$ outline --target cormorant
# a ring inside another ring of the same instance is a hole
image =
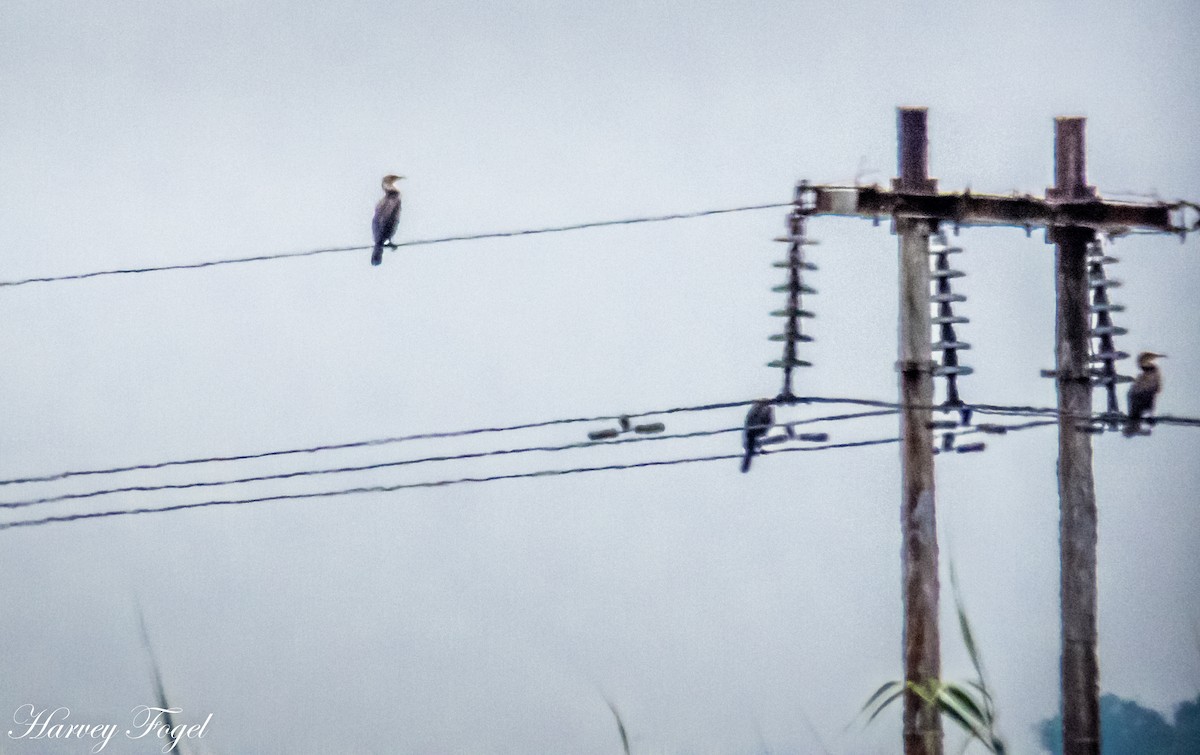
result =
[[[403,176],[387,175],[382,178],[382,187],[385,193],[383,197],[376,206],[372,224],[374,245],[371,265],[381,265],[384,246],[395,247],[391,239],[397,228],[401,207],[401,198],[399,190],[394,185],[396,181],[401,180]]]
[[[1147,415],[1153,413],[1156,398],[1162,387],[1161,373],[1153,361],[1166,355],[1143,351],[1138,357],[1137,362],[1141,372],[1133,382],[1128,393],[1128,417],[1123,433],[1127,438],[1140,433],[1142,419]]]
[[[744,443],[745,453],[740,470],[744,473],[749,471],[752,458],[758,452],[761,439],[768,431],[774,422],[774,414],[773,405],[770,400],[759,400],[754,402],[748,412],[745,423],[744,436]]]

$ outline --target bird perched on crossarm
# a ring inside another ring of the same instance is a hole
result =
[[[754,402],[748,412],[745,423],[744,436],[744,445],[745,453],[742,463],[741,470],[744,474],[750,470],[752,457],[759,452],[759,447],[762,438],[774,423],[774,413],[772,401],[767,400],[759,400]]]
[[[1167,356],[1151,352],[1141,352],[1136,360],[1141,371],[1130,387],[1128,394],[1128,417],[1123,433],[1127,438],[1140,433],[1143,418],[1153,413],[1156,398],[1162,387],[1162,379],[1159,369],[1153,360]]]
[[[374,244],[371,265],[378,265],[382,263],[383,246],[395,248],[391,238],[395,232],[398,224],[401,208],[401,195],[395,185],[396,181],[402,180],[404,176],[390,175],[383,176],[382,183],[384,195],[375,208],[372,226]]]

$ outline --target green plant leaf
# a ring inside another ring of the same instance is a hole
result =
[[[982,723],[987,720],[985,711],[968,691],[959,685],[950,683],[943,686],[942,691],[942,699],[952,701],[958,709],[968,716]]]
[[[868,725],[885,709],[904,694],[904,684],[898,681],[892,681],[884,684],[872,695],[864,705],[860,713],[865,713],[874,704],[875,708],[868,718],[864,725]]]
[[[891,689],[898,686],[903,686],[902,682],[896,681],[889,681],[880,686],[867,700],[862,707],[861,712],[866,712],[877,699],[881,697]]]

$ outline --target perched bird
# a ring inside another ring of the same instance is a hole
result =
[[[395,247],[391,239],[394,234],[398,224],[401,207],[401,198],[399,190],[395,186],[395,181],[402,180],[403,176],[387,175],[382,178],[383,197],[376,206],[372,223],[374,246],[371,265],[381,265],[384,246]]]
[[[740,470],[744,473],[749,471],[752,458],[758,452],[761,439],[768,431],[774,422],[774,413],[772,401],[767,400],[758,400],[753,403],[746,417],[744,433],[744,443],[745,453]]]
[[[1133,382],[1128,393],[1128,417],[1123,433],[1127,438],[1140,433],[1142,419],[1153,412],[1156,398],[1162,387],[1162,381],[1159,369],[1154,363],[1155,359],[1165,357],[1166,355],[1149,352],[1141,352],[1138,357],[1137,362],[1141,372]]]

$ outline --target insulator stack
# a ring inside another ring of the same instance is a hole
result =
[[[1088,249],[1089,286],[1092,292],[1092,301],[1090,309],[1093,319],[1090,335],[1094,341],[1091,357],[1090,376],[1093,386],[1104,386],[1107,397],[1107,426],[1113,430],[1118,429],[1120,411],[1117,395],[1117,384],[1132,381],[1132,377],[1118,374],[1115,362],[1128,358],[1129,354],[1119,351],[1115,346],[1114,337],[1127,334],[1127,330],[1113,324],[1111,313],[1124,311],[1124,306],[1110,301],[1107,290],[1121,286],[1120,281],[1108,278],[1105,271],[1105,266],[1117,263],[1118,259],[1108,254],[1106,237],[1100,234]]]
[[[788,279],[784,285],[773,287],[773,291],[787,293],[787,304],[784,309],[773,311],[771,315],[784,318],[784,332],[770,336],[770,340],[784,343],[782,358],[771,362],[767,366],[783,369],[783,383],[779,398],[782,402],[794,399],[792,375],[795,367],[811,367],[811,363],[798,357],[797,344],[810,342],[814,339],[803,331],[802,320],[815,317],[813,312],[803,308],[804,296],[816,294],[816,290],[805,284],[803,275],[807,271],[816,271],[816,265],[806,259],[805,247],[817,244],[816,240],[808,238],[806,231],[807,217],[814,209],[810,190],[806,181],[796,186],[793,208],[787,219],[787,235],[774,239],[788,245],[788,256],[786,260],[773,263],[775,267],[787,269]]]
[[[959,394],[957,383],[957,377],[972,374],[973,368],[959,363],[958,351],[970,349],[970,344],[958,340],[954,325],[969,323],[969,319],[954,313],[952,304],[966,302],[966,296],[952,292],[951,281],[965,276],[964,272],[950,268],[949,255],[963,252],[962,248],[950,245],[944,233],[939,232],[931,239],[930,252],[933,262],[931,273],[932,293],[931,302],[937,305],[935,314],[930,320],[937,330],[937,336],[932,344],[933,351],[942,353],[941,361],[934,368],[934,375],[945,378],[946,384],[946,400],[943,405],[943,409],[958,409],[962,414],[962,424],[969,424],[969,410],[965,409]]]

